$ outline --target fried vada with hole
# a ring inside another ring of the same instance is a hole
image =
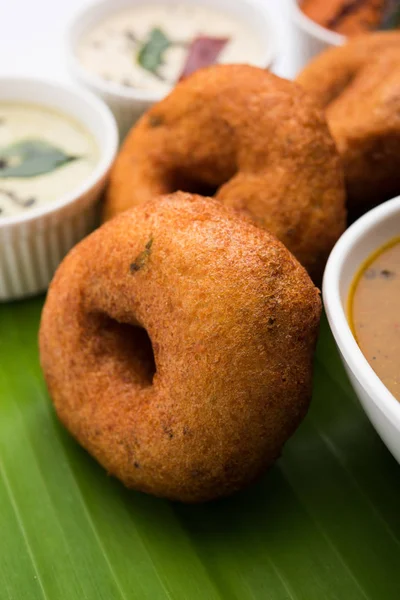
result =
[[[152,107],[133,128],[123,145],[112,171],[106,198],[104,216],[106,220],[125,210],[151,199],[156,195],[180,190],[214,197],[225,205],[249,216],[260,226],[269,230],[281,240],[306,268],[315,280],[319,281],[330,251],[345,227],[345,196],[343,176],[338,154],[322,113],[296,84],[279,78],[259,68],[243,65],[215,65],[198,71],[179,84],[166,98]]]
[[[400,32],[381,32],[358,37],[344,46],[328,50],[310,63],[299,76],[297,80],[312,97],[325,109],[328,122],[343,162],[348,196],[348,208],[351,216],[356,217],[374,206],[399,194],[400,186]]]
[[[304,417],[310,401],[313,357],[321,310],[320,296],[303,267],[274,236],[213,200],[181,192],[140,205],[108,222],[75,247],[60,266],[51,285],[43,312],[40,330],[40,357],[45,378],[59,418],[75,438],[112,474],[130,488],[184,502],[204,501],[231,494],[261,475],[280,455],[282,447]]]

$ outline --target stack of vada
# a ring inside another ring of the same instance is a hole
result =
[[[49,289],[40,327],[40,354],[44,375],[59,418],[80,444],[127,487],[174,500],[189,502],[207,501],[233,493],[260,476],[280,456],[283,446],[306,414],[312,390],[312,366],[321,310],[319,292],[312,280],[320,279],[327,256],[345,226],[345,192],[340,160],[321,110],[296,83],[286,82],[262,70],[242,65],[205,68],[177,85],[169,96],[146,112],[125,141],[111,175],[104,211],[106,223],[74,248],[60,266]]]
[[[166,98],[152,107],[139,121],[126,138],[112,170],[105,205],[104,218],[109,219],[127,209],[152,199],[155,195],[166,194],[179,190],[213,196],[226,206],[248,216],[258,225],[275,234],[305,267],[315,281],[319,282],[329,253],[345,227],[346,217],[343,175],[339,157],[322,112],[298,85],[258,68],[245,65],[217,65],[198,71],[178,85]]]
[[[313,60],[298,77],[297,81],[326,112],[327,120],[340,154],[345,174],[349,213],[353,219],[378,204],[400,194],[400,31],[373,33],[360,36],[341,47],[328,50]]]

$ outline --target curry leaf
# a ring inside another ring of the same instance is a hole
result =
[[[146,244],[144,250],[137,256],[135,260],[130,266],[130,273],[134,273],[142,269],[146,264],[148,260],[150,255],[153,242],[153,238],[151,236]]]
[[[155,74],[156,74],[159,67],[163,62],[163,58],[164,52],[173,44],[166,36],[160,28],[153,28],[150,33],[148,38],[141,47],[137,55],[137,61],[141,67]]]
[[[78,156],[72,156],[67,154],[62,150],[44,141],[36,139],[26,139],[10,145],[0,150],[0,178],[6,178],[15,177],[28,178],[49,173],[66,164],[79,158]]]

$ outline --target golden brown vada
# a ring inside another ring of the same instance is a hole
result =
[[[323,27],[330,29],[343,35],[349,36],[358,35],[374,29],[378,28],[384,17],[387,8],[388,0],[346,0],[302,0],[300,5],[303,13]]]
[[[112,171],[105,204],[105,218],[109,219],[122,211],[151,199],[156,195],[180,190],[207,195],[213,195],[225,205],[250,216],[257,224],[270,230],[288,247],[316,280],[320,278],[329,252],[345,227],[345,196],[342,170],[337,152],[322,113],[296,84],[279,78],[261,69],[245,65],[216,65],[198,71],[179,84],[166,98],[151,108],[131,131],[120,152]]]
[[[46,381],[60,419],[81,444],[109,471],[128,487],[175,500],[197,502],[227,495],[247,485],[273,463],[307,411],[311,393],[312,361],[321,310],[319,294],[303,267],[275,237],[211,199],[179,193],[140,205],[111,220],[76,246],[62,262],[50,287],[42,317],[40,332],[40,357]]]
[[[296,79],[306,90],[326,111],[328,123],[342,158],[347,186],[349,211],[355,216],[400,193],[400,170],[399,166],[400,144],[400,31],[369,34],[358,37],[344,46],[326,51],[310,63]]]

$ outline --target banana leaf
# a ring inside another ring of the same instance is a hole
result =
[[[286,445],[281,459],[258,483],[229,499],[197,506],[175,504],[127,490],[107,473],[70,437],[57,420],[45,388],[38,361],[37,332],[43,299],[0,306],[0,600],[217,600],[366,600],[400,599],[400,468],[381,442],[362,411],[346,377],[325,320],[323,324],[316,359],[314,396],[310,413],[293,438]]]

